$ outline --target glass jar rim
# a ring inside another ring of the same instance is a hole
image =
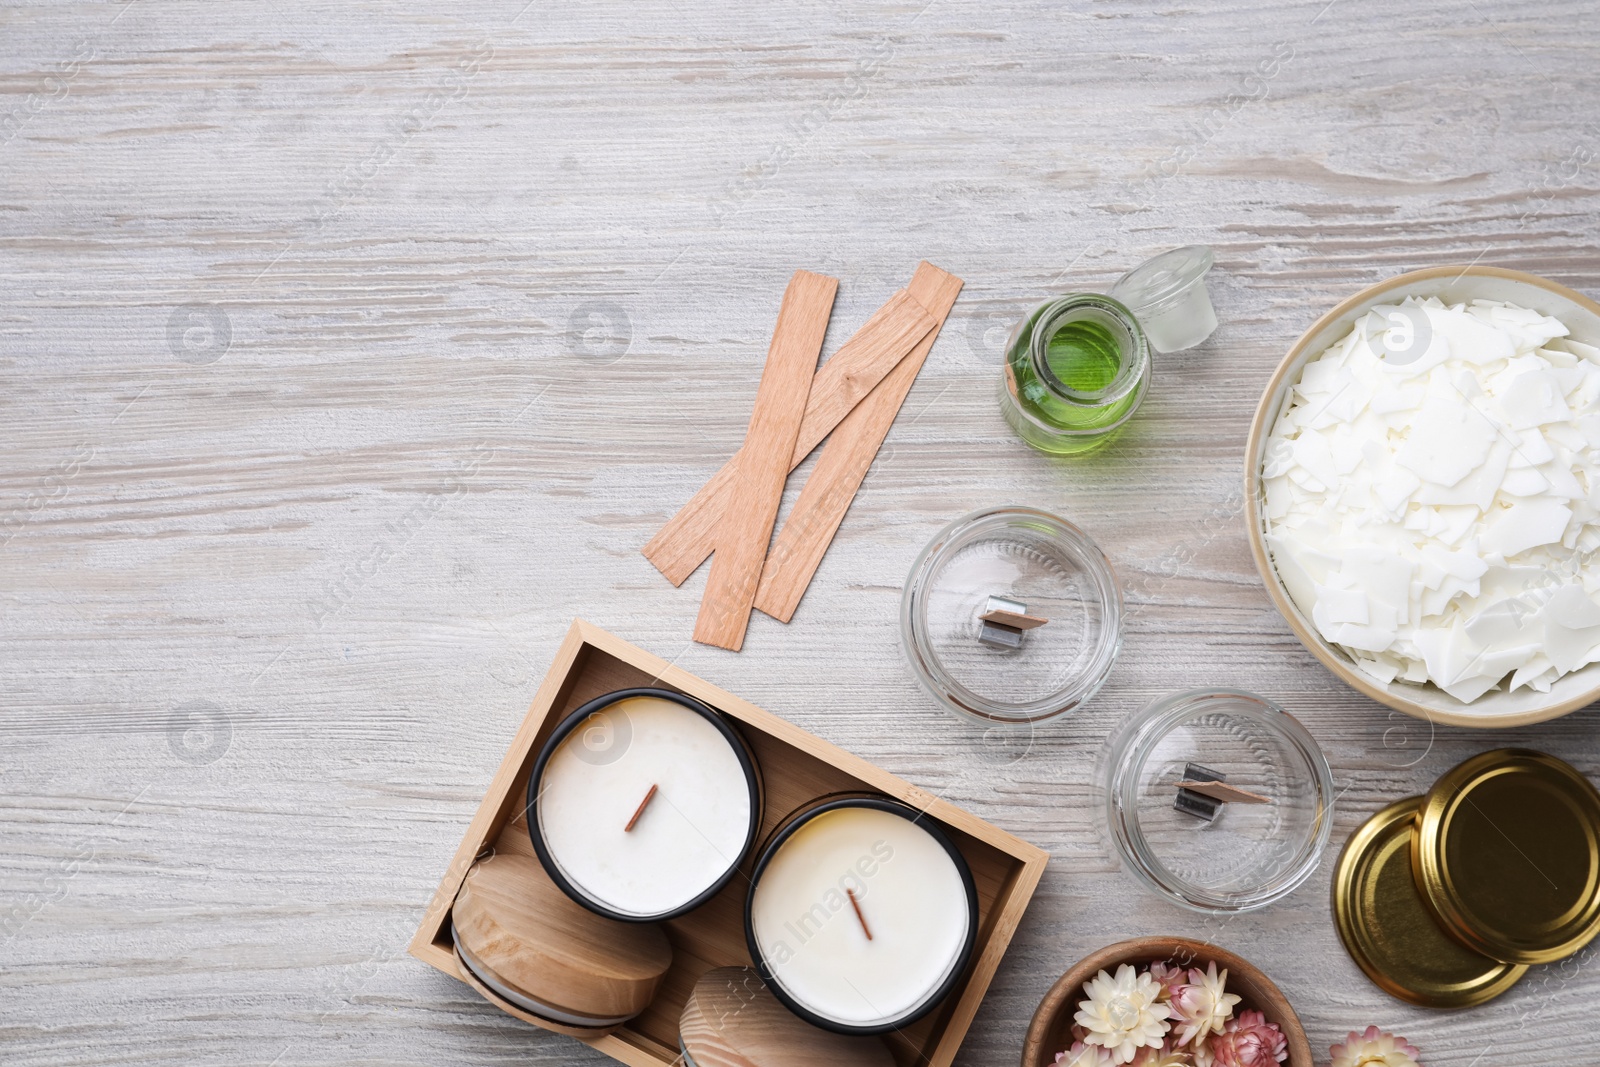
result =
[[[1111,837],[1121,858],[1140,881],[1181,906],[1204,913],[1253,911],[1282,899],[1303,884],[1318,867],[1332,834],[1334,791],[1331,771],[1320,746],[1294,715],[1266,697],[1237,688],[1202,688],[1171,694],[1153,701],[1123,723],[1106,745],[1108,765],[1105,775],[1105,814]],[[1198,717],[1208,700],[1227,700],[1229,714],[1251,718],[1283,737],[1307,761],[1318,804],[1316,816],[1292,863],[1250,893],[1215,893],[1185,882],[1170,871],[1148,848],[1137,817],[1141,772],[1157,744],[1182,722]]]
[[[1043,302],[1022,323],[1037,322],[1028,341],[1029,359],[1039,380],[1058,398],[1070,403],[1100,407],[1116,402],[1142,386],[1148,372],[1149,348],[1142,326],[1129,308],[1116,298],[1104,294],[1083,292],[1069,294]],[[1116,374],[1106,386],[1093,390],[1076,389],[1061,381],[1049,363],[1048,355],[1049,341],[1060,328],[1070,322],[1086,317],[1081,313],[1086,308],[1110,317],[1129,334],[1130,350],[1124,352]]]
[[[1026,506],[998,506],[975,510],[950,522],[920,551],[908,575],[901,606],[901,639],[917,680],[935,700],[959,714],[989,725],[1028,727],[1074,710],[1092,698],[1109,676],[1121,647],[1123,632],[1123,595],[1117,576],[1104,552],[1084,531],[1056,515]],[[1089,663],[1056,690],[1030,701],[1012,702],[988,698],[959,681],[944,668],[933,646],[927,619],[928,582],[958,551],[1016,520],[1024,520],[1060,545],[1091,581],[1102,622],[1097,646]]]

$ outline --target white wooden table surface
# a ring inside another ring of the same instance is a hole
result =
[[[1293,337],[1337,299],[1406,268],[1474,261],[1526,269],[1600,296],[1600,10],[1589,0],[1034,3],[1016,0],[735,5],[472,2],[6,3],[0,14],[0,1052],[5,1065],[602,1063],[577,1043],[512,1022],[402,950],[569,621],[579,614],[1051,850],[1054,860],[959,1058],[968,1065],[1014,1063],[1034,1004],[1057,975],[1088,950],[1138,932],[1203,935],[1262,964],[1294,1001],[1318,1049],[1371,1022],[1400,1030],[1436,1064],[1538,1064],[1591,1054],[1596,953],[1536,971],[1495,1004],[1453,1015],[1408,1008],[1376,990],[1342,952],[1327,906],[1330,862],[1284,905],[1225,923],[1178,911],[1116,872],[1088,801],[1094,756],[1113,723],[1157,695],[1206,683],[1246,686],[1292,707],[1326,747],[1340,790],[1335,847],[1368,815],[1476,751],[1511,742],[1548,749],[1600,775],[1595,712],[1497,735],[1403,721],[1341,686],[1300,647],[1259,586],[1239,519],[1240,454],[1259,388]],[[828,351],[909,276],[924,257],[966,278],[965,292],[792,625],[757,616],[740,655],[688,643],[704,574],[673,590],[637,550],[740,441],[783,282],[802,265],[842,278]],[[1042,506],[1082,523],[1121,569],[1131,605],[1123,656],[1093,708],[1018,745],[965,726],[921,696],[901,656],[895,612],[915,551],[952,516],[1004,501]],[[1087,460],[1051,461],[1012,438],[993,402],[999,345],[1010,322],[1048,293],[1098,286],[1157,250],[1194,241],[1214,246],[1221,327],[1201,349],[1160,359],[1145,408],[1114,448]]]

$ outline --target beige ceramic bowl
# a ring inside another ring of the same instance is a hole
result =
[[[1267,553],[1261,505],[1261,462],[1267,439],[1305,365],[1347,334],[1356,320],[1375,304],[1396,303],[1408,296],[1436,296],[1447,303],[1484,299],[1505,301],[1559,318],[1579,341],[1600,347],[1600,305],[1576,292],[1532,274],[1498,268],[1470,266],[1434,268],[1407,273],[1364,290],[1327,312],[1296,341],[1267,384],[1251,426],[1244,463],[1246,524],[1255,561],[1273,601],[1305,647],[1346,683],[1390,708],[1435,722],[1472,727],[1508,727],[1549,720],[1600,700],[1600,662],[1557,680],[1548,694],[1524,689],[1514,694],[1491,692],[1466,705],[1430,684],[1382,683],[1360,671],[1342,651],[1325,641],[1290,598]]]

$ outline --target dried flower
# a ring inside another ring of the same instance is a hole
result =
[[[1363,1032],[1351,1032],[1344,1043],[1333,1045],[1330,1050],[1333,1060],[1332,1067],[1420,1067],[1420,1050],[1404,1039],[1380,1030],[1377,1026],[1370,1026]]]
[[[1229,1021],[1223,1032],[1214,1036],[1208,1044],[1206,1057],[1214,1067],[1270,1067],[1287,1059],[1287,1040],[1277,1025],[1267,1021],[1260,1011],[1244,1011],[1236,1018]]]
[[[1116,1067],[1116,1062],[1111,1052],[1099,1045],[1087,1044],[1081,1040],[1075,1042],[1068,1050],[1058,1053],[1054,1061],[1057,1067]]]
[[[1203,1044],[1208,1035],[1221,1033],[1242,997],[1224,991],[1228,973],[1225,968],[1219,973],[1213,960],[1205,973],[1195,968],[1187,972],[1187,981],[1174,987],[1170,1002],[1179,1045]]]
[[[1193,1061],[1188,1053],[1176,1050],[1169,1040],[1156,1049],[1148,1048],[1141,1049],[1136,1055],[1130,1067],[1192,1067]]]
[[[1163,987],[1147,973],[1140,973],[1127,963],[1119,965],[1115,978],[1102,970],[1082,988],[1089,999],[1080,1002],[1075,1021],[1087,1030],[1086,1043],[1104,1047],[1113,1052],[1115,1064],[1129,1064],[1141,1047],[1159,1048],[1169,1029],[1170,1008],[1165,1004],[1157,1003]]]
[[[1161,961],[1151,965],[1148,972],[1152,978],[1163,986],[1163,990],[1160,999],[1164,1002],[1169,1001],[1172,994],[1177,987],[1186,983],[1188,979],[1188,971],[1184,968]]]

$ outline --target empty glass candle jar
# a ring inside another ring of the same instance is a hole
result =
[[[1121,647],[1123,598],[1115,573],[1103,552],[1084,531],[1056,516],[1027,507],[995,507],[972,512],[947,525],[918,555],[905,586],[900,613],[903,646],[919,683],[941,704],[990,727],[1028,727],[1065,715],[1086,703],[1106,681]],[[984,617],[997,598],[1046,623],[1016,635],[1010,647],[983,641]]]
[[[1295,717],[1264,697],[1237,689],[1200,689],[1159,699],[1125,721],[1102,750],[1100,774],[1105,814],[1112,843],[1123,864],[1144,884],[1180,905],[1204,912],[1244,912],[1265,906],[1287,896],[1315,871],[1331,834],[1334,796],[1330,767],[1314,739]]]
[[[1081,454],[1103,445],[1136,411],[1147,389],[1151,371],[1149,348],[1144,331],[1132,313],[1120,301],[1101,294],[1076,293],[1045,302],[1018,324],[1008,340],[999,400],[1007,421],[1025,442],[1043,451],[1056,454]]]

